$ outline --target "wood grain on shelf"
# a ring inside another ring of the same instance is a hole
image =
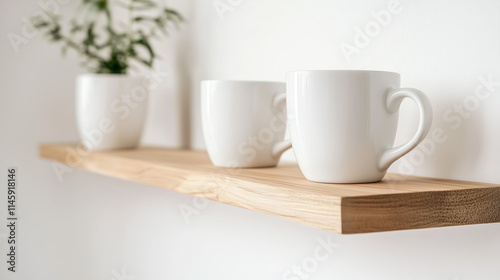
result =
[[[438,179],[392,174],[388,174],[381,182],[366,184],[324,184],[307,181],[303,176],[297,165],[293,163],[282,163],[276,168],[230,169],[214,167],[211,163],[206,152],[148,147],[143,147],[139,149],[87,152],[75,145],[41,145],[40,150],[41,157],[101,174],[158,187],[212,200],[271,215],[314,227],[339,233],[361,233],[487,223],[500,222],[500,185],[452,180]]]

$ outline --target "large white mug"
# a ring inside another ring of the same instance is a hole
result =
[[[275,82],[240,81],[230,81],[209,80],[201,82],[201,104],[203,132],[209,156],[213,164],[220,167],[244,168],[251,167],[269,167],[276,166],[282,153],[291,146],[290,141],[284,141],[286,122],[286,87],[285,83]]]
[[[314,71],[293,71],[287,73],[287,104],[289,129],[294,150],[300,169],[308,180],[326,183],[363,183],[381,181],[391,164],[417,146],[427,135],[432,123],[432,110],[430,102],[426,95],[417,89],[407,88],[400,88],[400,74],[391,72],[347,70],[318,70]],[[393,148],[397,128],[399,107],[404,98],[409,98],[417,104],[420,115],[420,121],[415,135],[409,142]]]

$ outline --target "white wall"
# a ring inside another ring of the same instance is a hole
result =
[[[338,247],[306,275],[311,279],[499,279],[500,224],[342,236],[226,205],[211,203],[187,222],[179,212],[181,205],[194,206],[196,202],[191,197],[164,190],[105,177],[76,169],[58,181],[49,162],[40,160],[37,154],[37,144],[44,142],[76,141],[73,99],[74,76],[80,72],[75,56],[61,60],[58,47],[48,44],[38,36],[21,45],[18,53],[14,52],[7,38],[9,32],[21,33],[22,17],[31,15],[41,8],[33,1],[0,1],[0,161],[3,175],[7,166],[18,165],[20,178],[19,213],[19,269],[17,274],[7,273],[5,262],[5,227],[0,225],[0,279],[117,279],[153,280],[161,279],[301,279],[285,273],[295,265],[312,265],[318,237],[336,242]],[[500,86],[459,124],[442,118],[449,108],[472,95],[479,84],[478,77],[489,77],[500,82],[500,22],[498,1],[401,1],[402,11],[349,62],[339,49],[341,42],[352,43],[356,27],[362,27],[373,18],[371,14],[387,7],[387,1],[266,0],[243,0],[220,20],[211,0],[178,1],[171,3],[188,17],[189,21],[180,32],[174,32],[164,50],[166,59],[162,65],[173,77],[154,94],[144,142],[179,147],[191,142],[191,147],[203,149],[196,106],[189,112],[187,104],[197,104],[197,87],[202,78],[283,80],[286,70],[303,69],[380,69],[402,72],[402,85],[420,88],[430,96],[436,117],[433,128],[444,130],[448,138],[420,162],[416,153],[405,158],[412,163],[412,174],[500,183],[500,131]],[[410,138],[416,126],[417,112],[410,102],[402,107],[399,142]],[[6,193],[2,190],[0,197],[0,221],[6,221]],[[393,166],[392,171],[399,171],[401,161]],[[193,126],[182,125],[181,119]]]
[[[223,20],[212,6],[214,1],[196,1],[195,16],[191,24],[193,41],[193,88],[202,79],[242,79],[285,80],[285,71],[316,69],[374,69],[400,72],[402,76],[402,86],[419,88],[428,94],[434,106],[434,129],[442,129],[446,134],[446,142],[438,145],[423,161],[414,153],[406,157],[414,168],[393,166],[392,171],[412,172],[421,175],[493,182],[500,182],[500,144],[499,120],[500,86],[495,88],[495,92],[475,106],[473,99],[468,108],[472,109],[460,123],[456,119],[459,113],[449,111],[454,105],[474,96],[476,87],[481,84],[478,77],[491,77],[495,81],[500,81],[500,19],[497,15],[500,5],[498,1],[396,1],[397,13],[392,15],[391,21],[364,47],[347,59],[341,49],[342,42],[353,46],[357,28],[364,30],[374,19],[373,14],[387,9],[391,0],[340,1],[312,0],[308,1],[274,0],[243,0],[231,10],[223,13]],[[407,100],[401,110],[401,121],[397,142],[401,143],[413,136],[418,120],[416,108]],[[198,110],[193,110],[194,128],[192,142],[195,147],[204,147],[203,140],[200,134]]]

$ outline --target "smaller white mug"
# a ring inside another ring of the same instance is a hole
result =
[[[220,167],[242,168],[259,167],[272,167],[277,165],[282,153],[291,147],[290,141],[284,141],[286,125],[286,83],[276,82],[252,81],[229,81],[207,80],[201,82],[201,106],[203,131],[209,157],[214,165]]]

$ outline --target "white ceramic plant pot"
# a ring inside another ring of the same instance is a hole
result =
[[[91,150],[97,150],[131,148],[138,146],[141,138],[146,116],[148,95],[149,93],[146,82],[143,77],[137,77],[115,74],[84,74],[77,77],[76,82],[76,113],[77,127],[81,142],[86,149]]]

